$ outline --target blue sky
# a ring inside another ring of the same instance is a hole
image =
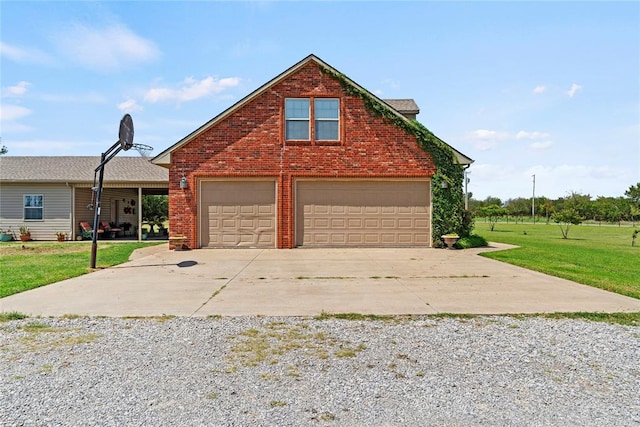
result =
[[[441,138],[476,161],[470,169],[469,189],[478,200],[492,195],[503,199],[530,196],[536,174],[536,196],[561,197],[573,191],[596,196],[621,196],[629,186],[640,182],[640,2],[119,2],[0,2],[1,26],[1,144],[9,148],[9,155],[99,155],[117,140],[119,119],[126,113],[133,115],[136,142],[153,146],[157,154],[312,52],[381,98],[414,98],[421,109],[418,119]]]

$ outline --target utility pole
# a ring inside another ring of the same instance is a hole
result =
[[[536,221],[535,216],[535,174],[532,175],[533,179],[533,186],[532,205],[532,211],[533,223],[535,224]]]

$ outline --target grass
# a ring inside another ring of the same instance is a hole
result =
[[[492,252],[481,254],[487,257],[606,290],[640,299],[640,246],[631,247],[633,229],[629,227],[605,226],[571,226],[568,239],[563,239],[559,227],[555,224],[512,224],[498,223],[492,233],[488,224],[476,222],[476,232],[490,241],[517,245],[519,248],[504,251]]]
[[[37,243],[8,242],[0,244],[0,298],[91,272],[90,264],[91,248],[91,242],[83,243],[55,243],[47,242]],[[127,261],[132,252],[136,249],[155,244],[135,242],[117,243],[99,242],[97,256],[97,268],[103,268],[113,266]]]

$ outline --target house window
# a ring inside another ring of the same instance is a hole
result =
[[[325,99],[319,98],[314,100],[315,140],[339,140],[339,103],[338,99]]]
[[[339,141],[339,99],[331,98],[315,98],[312,103],[310,98],[287,98],[285,101],[285,140],[290,141]],[[313,128],[311,125],[311,117],[313,117]]]
[[[43,220],[43,195],[24,195],[23,201],[24,215],[24,220]]]
[[[309,132],[310,132],[309,122],[310,114],[310,104],[309,99],[285,99],[285,117],[286,121],[285,128],[285,136],[286,140],[309,140],[310,138]]]

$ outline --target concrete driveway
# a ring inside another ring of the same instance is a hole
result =
[[[627,297],[545,275],[478,256],[481,251],[505,249],[508,245],[494,244],[492,248],[465,250],[452,250],[409,248],[370,249],[296,249],[292,250],[252,249],[169,251],[166,245],[147,248],[135,253],[127,263],[1,299],[0,311],[45,316],[71,314],[97,316],[143,316],[174,315],[179,316],[242,315],[297,316],[316,315],[322,313],[407,314],[460,313],[491,314],[557,312],[640,312],[640,300]]]

